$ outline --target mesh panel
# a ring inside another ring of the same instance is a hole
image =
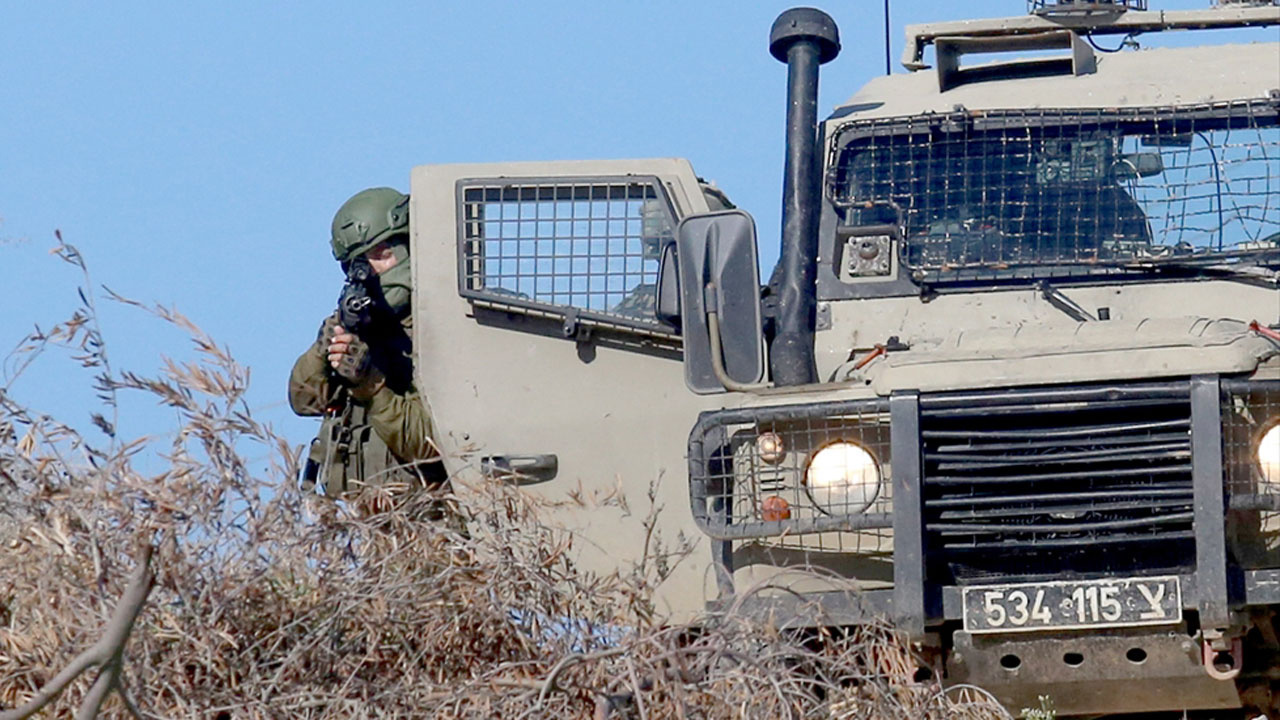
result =
[[[1223,453],[1225,465],[1225,479],[1236,526],[1236,555],[1245,567],[1280,567],[1280,508],[1280,431],[1270,431],[1280,425],[1280,381],[1265,382],[1224,382],[1223,433]]]
[[[625,180],[604,182],[560,181],[531,184],[497,184],[463,187],[463,294],[472,297],[482,297],[514,305],[552,309],[572,308],[609,319],[656,326],[660,325],[653,313],[659,258],[662,246],[672,241],[673,214],[656,181]]]
[[[1017,266],[1056,264],[1089,265],[1197,257],[1223,252],[1258,252],[1280,246],[1280,134],[1275,103],[1261,101],[1212,107],[1123,111],[1021,111],[968,113],[855,123],[841,127],[827,191],[849,225],[897,222],[905,227],[905,261],[911,268],[938,273],[977,268],[1001,270]]]
[[[691,441],[691,484],[695,517],[711,535],[736,538],[771,538],[770,543],[807,549],[852,552],[873,552],[890,550],[892,500],[889,458],[890,443],[887,404],[878,400],[867,402],[833,403],[800,407],[722,412],[704,416]]]
[[[1224,458],[1227,463],[1228,491],[1234,496],[1260,495],[1280,499],[1280,474],[1263,467],[1259,455],[1280,461],[1280,433],[1271,434],[1264,448],[1261,443],[1268,430],[1280,424],[1280,382],[1227,383],[1226,404],[1223,410],[1224,432]]]

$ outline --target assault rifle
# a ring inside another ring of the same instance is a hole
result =
[[[401,392],[406,391],[412,381],[411,342],[400,321],[386,303],[381,284],[367,259],[362,256],[351,261],[347,271],[347,279],[340,293],[337,305],[338,324],[367,343],[371,354],[369,360],[385,375],[390,386]]]
[[[375,294],[382,292],[377,282],[377,276],[367,259],[362,256],[351,261],[348,267],[346,280],[340,293],[337,304],[339,323],[347,331],[360,335],[362,330],[366,331],[374,324],[375,302]]]

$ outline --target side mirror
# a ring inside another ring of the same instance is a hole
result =
[[[681,330],[681,308],[677,248],[676,242],[670,240],[662,247],[656,291],[655,314],[660,321],[669,325],[677,330]]]
[[[1162,158],[1159,152],[1139,152],[1120,155],[1113,168],[1115,176],[1120,179],[1127,180],[1149,177],[1163,173],[1164,169]]]
[[[742,391],[756,388],[765,375],[765,358],[760,299],[760,285],[754,220],[740,209],[685,217],[677,227],[675,272],[679,280],[679,307],[683,332],[685,377],[688,387],[696,393],[707,394],[727,390]]]

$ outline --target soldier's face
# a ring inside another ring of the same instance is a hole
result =
[[[399,260],[393,251],[390,244],[382,242],[372,248],[364,254],[374,272],[378,274],[384,273],[397,265]]]

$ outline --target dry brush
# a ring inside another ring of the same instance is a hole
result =
[[[67,322],[24,339],[7,364],[15,368],[0,390],[0,719],[50,715],[161,718],[399,717],[520,718],[1007,718],[979,692],[943,694],[935,684],[912,681],[917,664],[889,626],[878,623],[847,631],[797,633],[732,613],[710,614],[687,626],[665,624],[648,599],[675,556],[621,568],[609,575],[586,574],[573,564],[573,537],[542,522],[537,501],[499,484],[470,488],[464,504],[455,496],[379,488],[340,504],[296,490],[298,451],[254,418],[244,401],[249,375],[228,352],[173,310],[144,308],[188,332],[195,346],[193,362],[168,361],[154,377],[115,370],[107,358],[84,262],[70,245],[56,251],[86,274],[81,307]],[[103,406],[94,416],[101,443],[14,400],[8,390],[27,363],[54,347],[68,348],[92,375]],[[116,398],[122,392],[144,393],[177,411],[178,423],[166,436],[129,440],[116,437]]]

